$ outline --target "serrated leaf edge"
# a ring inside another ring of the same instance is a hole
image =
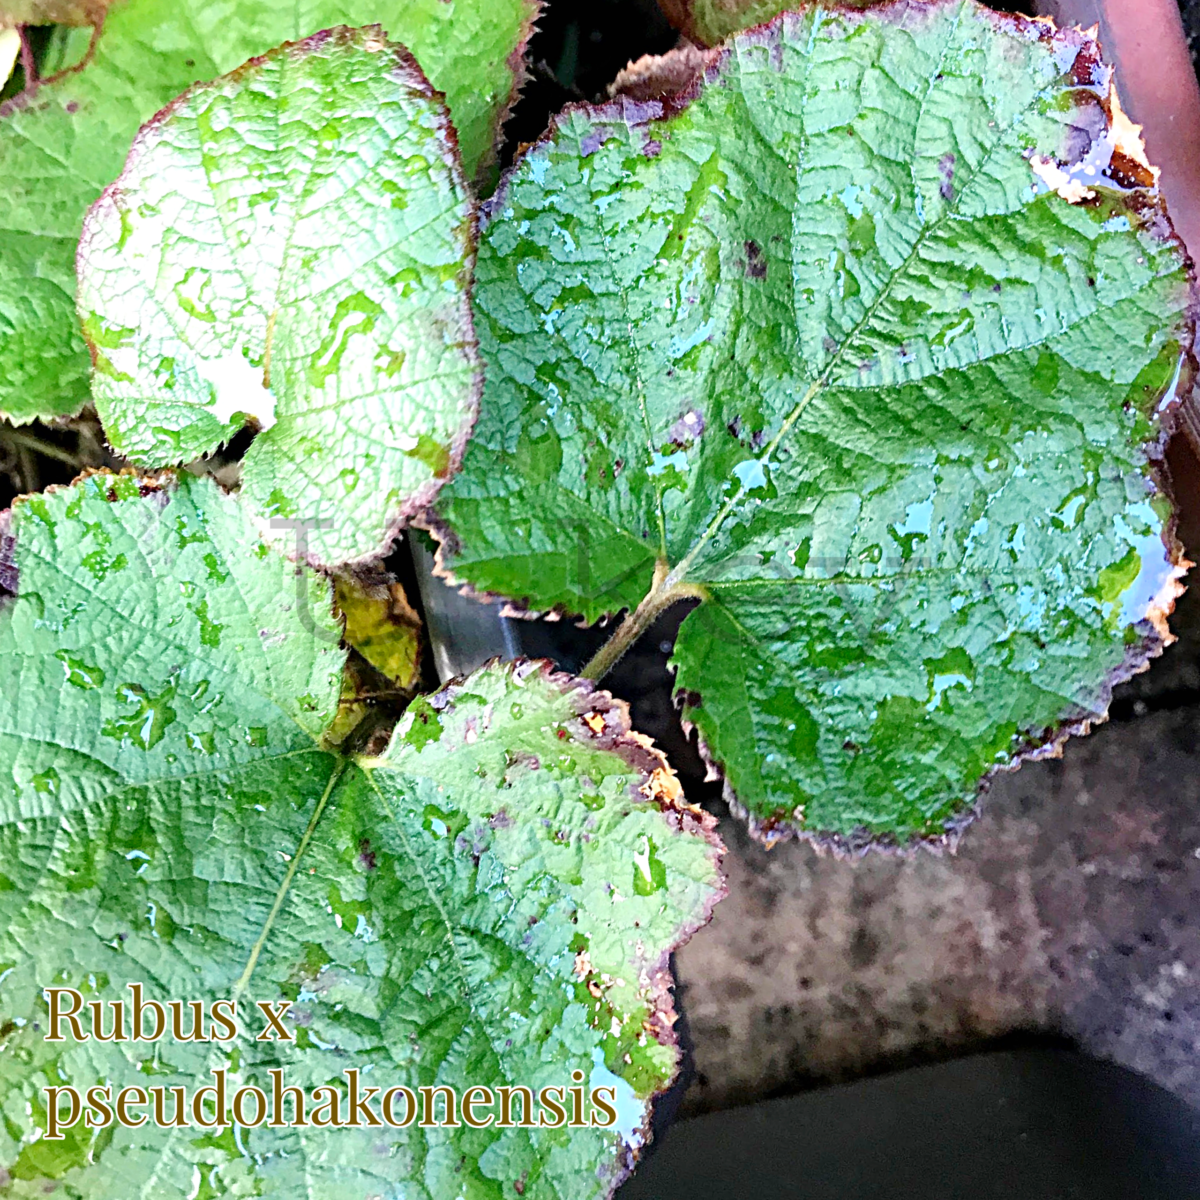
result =
[[[479,159],[472,185],[477,189],[484,181],[488,172],[496,162],[500,149],[505,141],[504,128],[510,118],[531,75],[529,68],[528,48],[532,38],[538,31],[538,23],[543,14],[545,0],[520,0],[526,12],[519,28],[518,41],[506,59],[506,64],[512,74],[513,80],[509,93],[495,115],[491,146]]]
[[[1062,715],[1058,724],[1028,738],[1008,762],[991,767],[978,781],[975,798],[945,820],[943,832],[909,837],[902,841],[891,835],[877,835],[865,830],[851,835],[800,828],[784,818],[760,818],[739,801],[721,763],[710,748],[696,722],[683,715],[692,695],[702,702],[702,695],[680,688],[671,695],[688,738],[695,734],[697,749],[706,767],[706,781],[721,781],[723,798],[734,816],[745,823],[752,838],[769,849],[792,839],[811,845],[817,852],[842,860],[855,860],[873,851],[909,859],[923,850],[939,855],[956,853],[968,828],[982,815],[982,801],[999,775],[1016,773],[1025,763],[1061,758],[1071,737],[1084,737],[1108,721],[1113,694],[1118,686],[1149,670],[1152,662],[1177,640],[1167,624],[1178,600],[1187,589],[1182,576],[1196,564],[1187,559],[1176,532],[1177,519],[1173,516],[1167,532],[1169,558],[1173,569],[1142,620],[1133,627],[1142,633],[1141,640],[1129,647],[1122,661],[1110,670],[1099,686],[1096,711]]]
[[[706,843],[716,885],[695,920],[675,928],[657,964],[650,972],[650,987],[647,998],[657,1042],[675,1050],[675,1068],[665,1085],[647,1097],[646,1115],[640,1128],[642,1150],[650,1143],[655,1102],[678,1080],[682,1063],[673,993],[675,983],[669,958],[711,920],[715,907],[728,893],[728,879],[721,866],[727,850],[717,830],[717,817],[684,799],[682,788],[664,753],[647,737],[632,728],[629,705],[593,683],[557,670],[551,660],[520,658],[503,662],[494,657],[472,674],[500,666],[518,685],[535,676],[560,692],[574,710],[577,718],[567,726],[573,739],[618,755],[639,777],[629,788],[632,799],[639,804],[654,804],[677,834],[701,837]],[[605,1196],[607,1200],[630,1175],[640,1158],[639,1148],[626,1144]],[[451,707],[470,675],[456,677],[425,698],[436,711]],[[358,756],[354,761],[367,772],[386,766],[396,740],[395,730],[387,750],[379,758]]]

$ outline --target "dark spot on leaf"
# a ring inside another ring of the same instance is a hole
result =
[[[11,1019],[0,1026],[0,1039],[6,1038],[8,1036],[13,1032],[16,1027],[15,1023]]]
[[[851,740],[846,740],[843,744],[842,748],[845,752],[856,755],[861,752],[861,746]]]
[[[946,153],[939,162],[939,173],[942,179],[940,192],[944,200],[951,202],[954,197],[953,183],[955,172],[956,156],[952,153]]]
[[[1124,189],[1145,188],[1153,188],[1155,181],[1153,172],[1142,164],[1118,150],[1114,152],[1110,165],[1104,173]]]
[[[661,154],[662,148],[662,143],[654,139],[650,139],[643,145],[643,153],[646,158],[652,159]]]
[[[692,409],[682,415],[671,427],[668,432],[668,440],[671,447],[677,450],[688,448],[701,438],[705,429],[705,423],[703,415],[699,410]]]
[[[767,275],[768,264],[758,244],[752,240],[747,240],[744,244],[746,256],[746,274],[752,279],[765,279]]]
[[[1099,43],[1093,41],[1085,42],[1077,55],[1071,70],[1070,77],[1071,83],[1076,87],[1088,87],[1103,83],[1107,86],[1107,81],[1103,79],[1105,69],[1101,59]]]
[[[494,830],[506,829],[512,826],[514,822],[505,809],[501,808],[489,821],[490,827]]]
[[[66,106],[66,110],[69,114],[73,114],[77,112],[79,108],[79,103],[76,101],[70,101]]]
[[[375,853],[370,848],[369,839],[364,837],[359,842],[359,862],[368,871],[375,870],[377,866]]]
[[[733,420],[727,424],[728,432],[735,438],[739,438],[741,429],[741,420],[740,416],[735,416]]]

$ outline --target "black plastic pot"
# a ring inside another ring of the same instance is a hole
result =
[[[1134,1073],[1059,1049],[986,1054],[687,1120],[675,1125],[618,1194],[618,1200],[895,1200],[1193,1200],[1200,1195],[1200,1113]]]

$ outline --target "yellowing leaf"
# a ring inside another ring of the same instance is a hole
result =
[[[338,609],[345,618],[344,640],[379,672],[403,690],[413,689],[418,681],[421,643],[421,622],[399,583],[366,581],[349,575],[340,575],[335,581],[335,597]]]

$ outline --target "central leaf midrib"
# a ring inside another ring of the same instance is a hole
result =
[[[349,765],[349,760],[344,757],[338,756],[323,793],[314,808],[313,814],[301,838],[292,855],[284,878],[279,885],[275,900],[252,949],[242,973],[231,992],[231,998],[236,1001],[241,996],[249,982],[288,893],[303,856],[314,835],[337,784]]]
[[[785,419],[778,432],[759,455],[746,461],[756,461],[767,467],[771,458],[811,403],[828,388],[832,374],[855,344],[857,338],[867,330],[899,280],[903,278],[929,239],[947,223],[956,217],[959,204],[1028,111],[1051,90],[1061,87],[1062,74],[1034,93],[1029,101],[997,135],[994,142],[960,190],[935,221],[924,226],[905,259],[892,273],[867,311],[851,330],[823,369]],[[725,504],[686,555],[668,574],[666,587],[683,583],[691,566],[702,549],[716,534],[746,494],[748,487],[742,483],[738,490]],[[797,163],[797,175],[802,165]]]

